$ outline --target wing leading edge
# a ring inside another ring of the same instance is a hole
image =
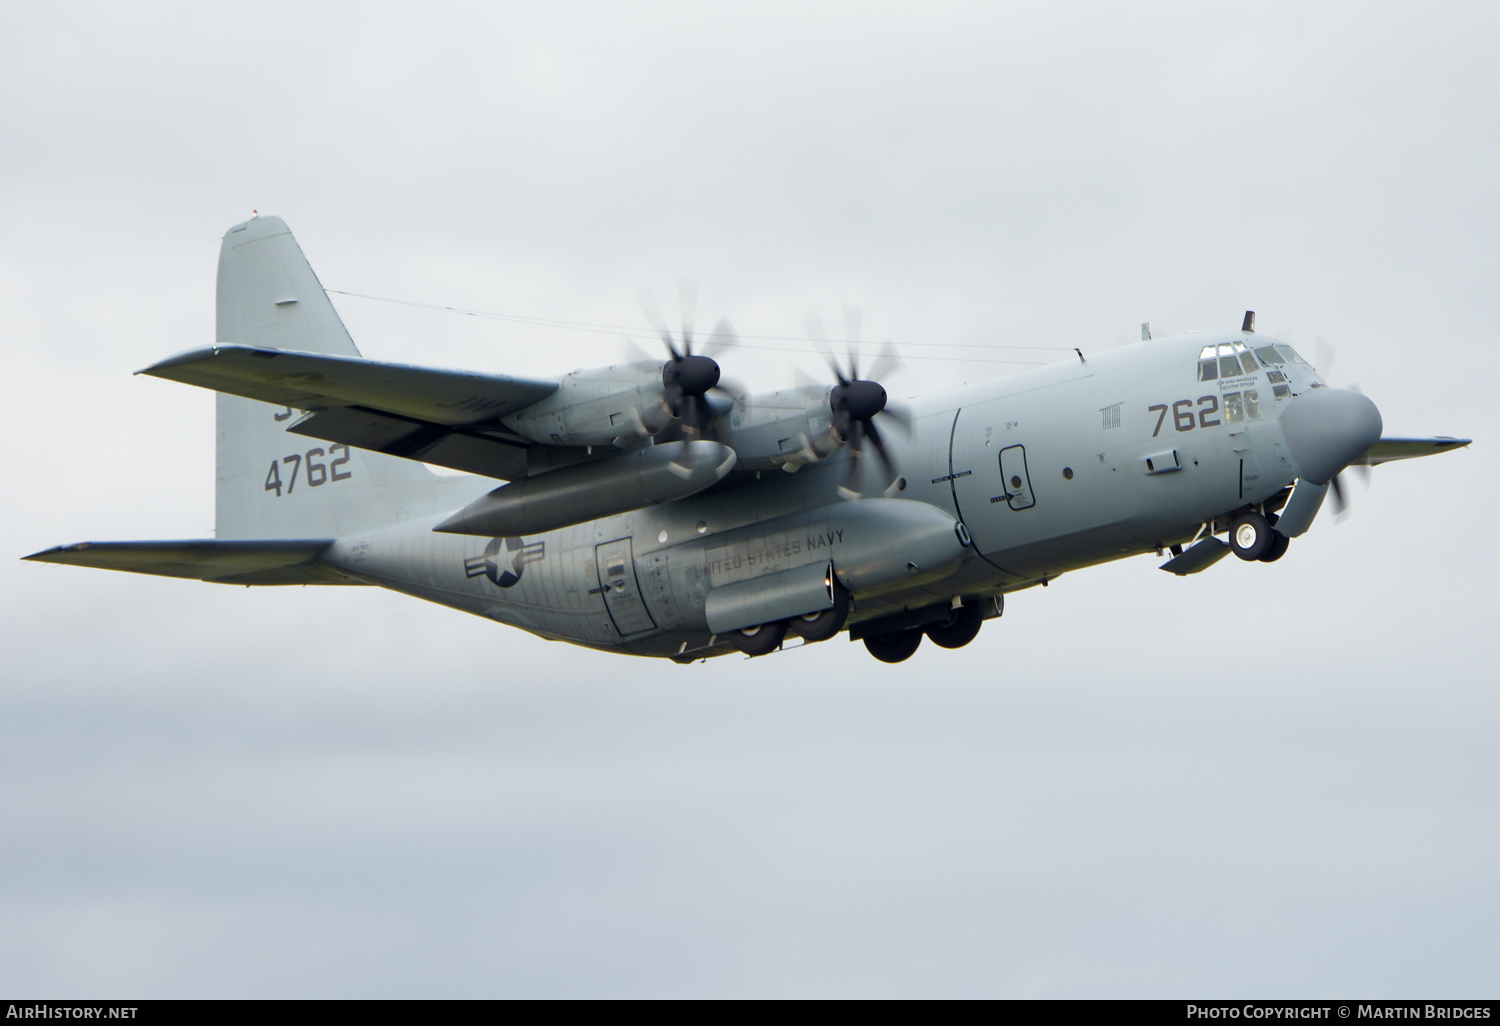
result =
[[[1429,438],[1382,438],[1363,455],[1355,464],[1374,466],[1393,461],[1421,457],[1465,447],[1471,444],[1472,439],[1465,439],[1441,436]]]

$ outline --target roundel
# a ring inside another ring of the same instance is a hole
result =
[[[501,588],[510,588],[519,583],[526,563],[541,560],[544,550],[542,542],[527,546],[521,538],[507,538],[497,537],[490,540],[482,555],[465,560],[466,574],[470,579],[482,575]]]
[[[522,559],[524,544],[520,538],[510,537],[506,538],[493,538],[485,548],[485,575],[494,583],[502,588],[511,588],[520,581],[524,566]]]

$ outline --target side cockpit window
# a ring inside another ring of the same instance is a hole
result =
[[[1292,347],[1282,344],[1264,346],[1254,351],[1266,367],[1280,366],[1289,363],[1307,366],[1306,362]]]

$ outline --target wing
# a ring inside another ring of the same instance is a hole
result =
[[[253,585],[363,584],[316,562],[317,555],[331,543],[331,539],[223,540],[199,539],[170,541],[84,542],[50,549],[27,556],[28,560],[124,571],[228,584]]]
[[[1427,438],[1382,438],[1354,463],[1372,466],[1397,460],[1421,457],[1465,447],[1471,444],[1471,440],[1447,437]]]
[[[237,345],[223,345],[173,356],[138,372],[308,412],[287,429],[294,433],[506,480],[526,477],[526,449],[534,444],[504,427],[497,419],[536,403],[558,389],[557,382],[386,363],[355,357],[305,353]]]

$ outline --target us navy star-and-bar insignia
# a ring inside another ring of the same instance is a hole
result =
[[[523,539],[514,537],[501,538],[497,537],[488,542],[483,555],[467,558],[464,563],[466,576],[470,578],[485,576],[500,588],[510,588],[519,582],[526,565],[545,559],[545,541],[525,543]]]

